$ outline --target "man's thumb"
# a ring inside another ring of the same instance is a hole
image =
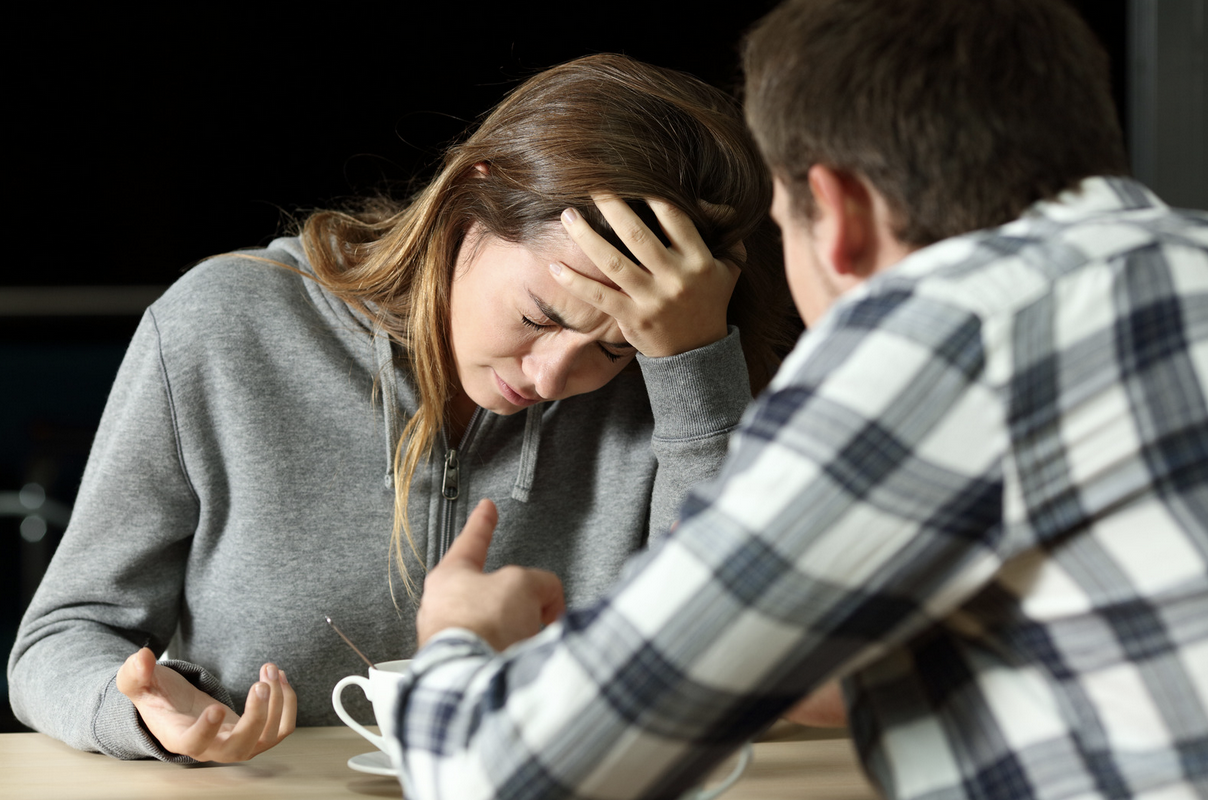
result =
[[[442,561],[464,561],[481,571],[484,567],[488,550],[498,519],[497,508],[491,500],[483,498],[471,513],[464,528],[454,540]]]

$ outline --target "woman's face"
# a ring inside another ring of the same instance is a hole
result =
[[[555,222],[549,226],[549,235],[530,245],[512,244],[485,233],[476,225],[470,229],[457,257],[451,291],[451,335],[460,388],[453,404],[468,408],[469,402],[498,414],[509,415],[537,402],[564,398],[601,388],[635,357],[636,350],[625,341],[615,320],[567,293],[553,278],[547,266],[556,260],[588,276],[610,283]]]

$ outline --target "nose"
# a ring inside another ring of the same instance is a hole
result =
[[[549,342],[531,352],[524,358],[523,371],[533,381],[535,390],[545,399],[550,400],[563,398],[567,385],[573,373],[580,349],[569,342]]]

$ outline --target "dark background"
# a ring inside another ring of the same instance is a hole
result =
[[[737,43],[743,31],[776,3],[767,0],[746,0],[705,12],[703,3],[618,0],[608,3],[443,4],[245,6],[230,14],[188,7],[140,14],[97,10],[10,22],[7,45],[10,76],[8,194],[19,210],[0,269],[0,299],[15,286],[165,286],[205,255],[266,242],[287,226],[291,215],[357,194],[400,184],[427,173],[443,147],[519,81],[549,65],[589,53],[611,51],[689,72],[727,90],[738,86]],[[37,483],[51,499],[70,507],[113,375],[137,321],[137,314],[89,315],[0,315],[0,495],[14,502],[21,487]],[[18,620],[63,530],[53,519],[36,543],[21,537],[22,513],[0,514],[0,654],[8,654]],[[1113,58],[1118,105],[1124,105],[1125,0],[1088,0],[1078,3]],[[0,731],[21,729],[11,718],[5,683],[0,704]]]

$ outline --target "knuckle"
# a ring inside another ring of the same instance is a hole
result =
[[[619,273],[624,269],[624,260],[620,255],[614,253],[603,259],[603,263],[599,265],[603,271],[614,274]]]
[[[648,229],[639,221],[626,225],[625,235],[623,238],[633,246],[642,247],[648,242],[651,235]]]

